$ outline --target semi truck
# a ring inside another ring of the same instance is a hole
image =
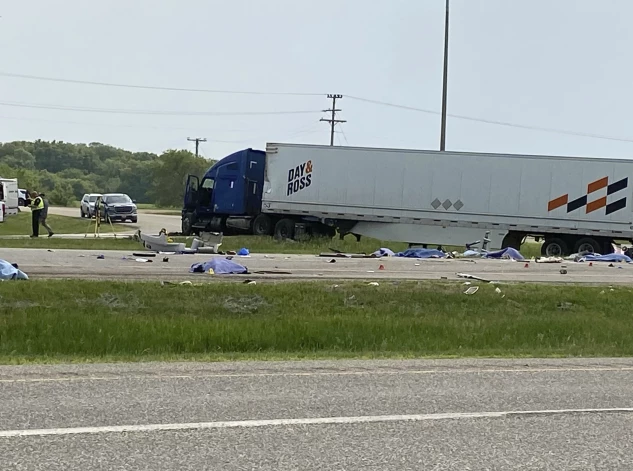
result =
[[[232,231],[294,239],[298,235],[334,237],[336,232],[419,245],[463,246],[486,237],[490,249],[519,248],[528,236],[543,242],[541,252],[547,256],[561,256],[580,252],[611,253],[614,241],[633,241],[633,219],[629,178],[633,177],[633,159],[627,159],[413,150],[269,143],[265,150],[243,149],[222,159],[212,166],[201,179],[191,175],[187,179],[181,228],[186,235],[202,231],[228,232]]]

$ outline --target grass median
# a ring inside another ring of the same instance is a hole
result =
[[[633,354],[633,324],[630,313],[633,291],[628,288],[602,288],[563,286],[501,285],[501,295],[493,285],[484,284],[475,295],[465,295],[462,284],[416,283],[381,283],[379,287],[353,283],[342,284],[337,287],[325,283],[167,285],[156,283],[122,283],[79,281],[27,281],[2,283],[0,325],[0,361],[7,363],[72,361],[270,359],[353,357],[538,356],[627,356]]]
[[[271,237],[255,236],[228,236],[223,238],[222,251],[238,250],[243,247],[247,248],[254,254],[270,253],[293,254],[317,254],[334,250],[349,253],[363,253],[370,254],[382,247],[387,247],[397,252],[407,249],[407,244],[399,242],[387,242],[369,238],[363,238],[358,243],[354,236],[348,236],[342,241],[337,237],[333,239],[319,239],[305,242],[279,241]],[[0,247],[13,248],[78,249],[85,250],[142,250],[142,245],[127,238],[112,239],[108,238],[96,239],[89,234],[87,238],[79,239],[44,238],[36,239],[0,239]],[[527,258],[540,256],[540,245],[535,243],[525,243],[520,252]],[[173,237],[176,242],[184,242],[189,248],[194,237]],[[454,247],[445,249],[463,251],[465,248]]]
[[[87,232],[94,234],[94,221],[91,222],[87,219],[76,218],[72,217],[49,214],[47,218],[47,222],[56,234],[83,234]],[[8,216],[0,225],[0,236],[17,235],[22,235],[29,236],[32,232],[31,214],[30,210],[23,210],[20,214]],[[123,232],[133,230],[121,224],[113,224],[115,232]],[[102,233],[112,232],[112,227],[107,223],[102,223],[100,229]],[[40,225],[40,237],[45,238],[47,234],[44,227]],[[0,246],[5,245],[4,240],[0,242]]]

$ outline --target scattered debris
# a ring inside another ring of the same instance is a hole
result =
[[[475,294],[479,289],[479,287],[477,286],[470,286],[465,292],[464,290],[464,294],[471,295]]]
[[[105,256],[103,255],[99,255],[98,254],[97,259],[105,259]]]
[[[185,285],[198,286],[202,286],[202,284],[200,283],[194,285],[191,281],[187,280],[178,283],[176,283],[169,281],[161,281],[161,286],[168,286],[168,285],[172,286],[179,285],[183,286]]]
[[[370,286],[379,286],[379,283],[377,282],[371,282],[367,284]]]
[[[375,258],[364,254],[347,254],[339,252],[324,252],[319,254],[319,257],[324,257],[345,258]]]
[[[566,269],[565,268],[561,268],[559,272],[564,275],[568,273]]]
[[[328,263],[336,263],[336,260],[334,259],[330,259]]]
[[[480,277],[468,274],[462,273],[458,273],[456,274],[459,278],[470,279],[480,281],[488,283],[491,283],[491,281]]]
[[[20,270],[17,263],[10,263],[4,260],[0,259],[0,281],[11,280],[28,280],[28,276],[24,272]]]
[[[574,304],[569,302],[562,302],[558,304],[557,307],[560,310],[569,310],[573,308],[574,306]]]
[[[169,257],[163,257],[162,261],[165,263],[168,263],[169,261]]]
[[[500,288],[496,287],[495,290],[496,293],[501,294],[502,292]]]
[[[391,250],[387,248],[380,248],[380,249],[371,254],[370,256],[374,258],[388,257],[392,257],[396,254]]]
[[[564,261],[563,258],[559,257],[541,257],[534,259],[535,263],[561,263]]]
[[[138,252],[134,253],[133,251],[132,255],[136,257],[148,258],[149,257],[156,257],[156,254],[154,253],[146,253],[148,252],[142,253]]]

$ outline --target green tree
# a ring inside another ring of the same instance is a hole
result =
[[[158,206],[178,206],[182,205],[187,176],[191,174],[201,177],[210,165],[209,161],[201,157],[197,157],[189,151],[185,150],[168,150],[159,157],[153,172],[153,187],[151,193],[152,198]]]
[[[50,204],[54,205],[65,206],[71,205],[75,199],[72,187],[67,181],[62,181],[57,183],[54,189],[47,194]]]

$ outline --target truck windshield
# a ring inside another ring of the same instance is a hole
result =
[[[110,196],[106,198],[107,203],[111,204],[130,203],[131,201],[129,197],[125,195],[117,195],[115,196]]]

